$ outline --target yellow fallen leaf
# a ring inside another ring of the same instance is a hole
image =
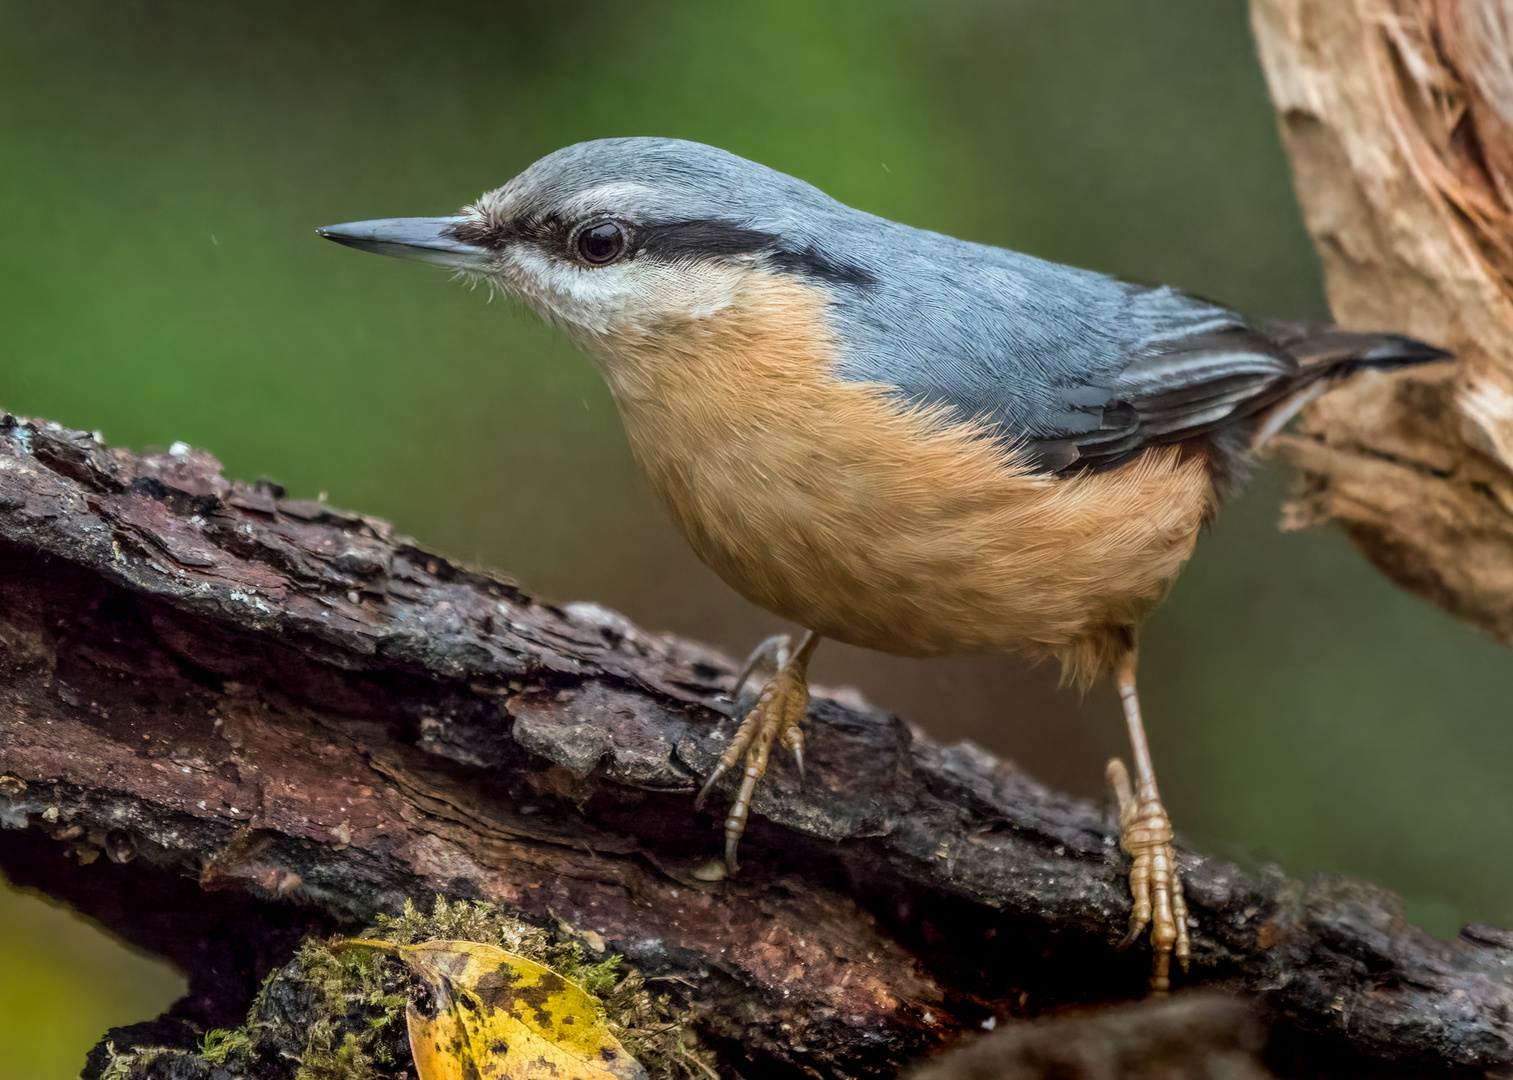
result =
[[[646,1073],[609,1032],[600,1002],[582,988],[540,964],[491,945],[457,940],[436,940],[407,946],[374,939],[348,939],[332,944],[333,951],[353,947],[368,947],[398,954],[432,989],[434,1013],[422,1013],[412,1000],[407,1011],[409,1038],[419,1080],[643,1080]]]

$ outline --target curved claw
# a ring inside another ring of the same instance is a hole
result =
[[[778,634],[769,637],[760,643],[747,658],[729,693],[732,702],[737,702],[747,682],[753,674],[759,671],[771,675],[782,669],[787,664],[790,657],[792,645],[791,638],[785,634]]]
[[[715,768],[707,779],[694,800],[694,811],[701,811],[705,802],[719,779],[727,770],[727,766],[721,761]]]
[[[1134,793],[1128,771],[1122,760],[1118,758],[1113,758],[1107,763],[1105,773],[1106,779],[1115,796],[1117,806],[1122,818],[1125,808],[1134,802]]]
[[[737,858],[737,851],[740,835],[727,833],[724,859],[728,875],[734,877],[740,868]]]
[[[780,743],[793,755],[798,774],[799,786],[802,790],[805,779],[804,746],[804,736],[802,728],[795,723],[785,728],[780,735]]]

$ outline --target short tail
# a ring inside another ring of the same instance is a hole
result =
[[[1345,377],[1361,369],[1392,370],[1451,357],[1450,352],[1408,336],[1390,333],[1361,333],[1338,330],[1331,330],[1320,333],[1292,338],[1283,337],[1278,340],[1296,360],[1304,372],[1323,367],[1329,377]]]
[[[1277,340],[1299,364],[1299,370],[1286,394],[1263,412],[1250,442],[1252,450],[1263,445],[1307,405],[1338,381],[1366,369],[1388,371],[1453,357],[1449,351],[1408,336],[1390,333],[1362,333],[1338,330],[1312,334],[1278,335]]]

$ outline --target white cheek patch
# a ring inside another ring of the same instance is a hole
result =
[[[698,262],[665,263],[642,256],[601,268],[577,267],[531,246],[522,245],[511,253],[497,278],[502,289],[519,297],[542,315],[571,329],[596,337],[635,335],[652,332],[669,320],[708,319],[731,304],[750,269],[742,264]]]

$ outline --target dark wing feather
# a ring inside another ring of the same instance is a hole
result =
[[[1245,418],[1273,402],[1298,373],[1298,364],[1281,345],[1245,324],[1238,315],[1167,288],[1147,289],[1129,286],[1115,371],[1096,380],[1105,393],[1100,424],[1089,432],[1034,432],[1026,445],[1038,464],[1050,471],[1115,465],[1151,446],[1199,436]]]

